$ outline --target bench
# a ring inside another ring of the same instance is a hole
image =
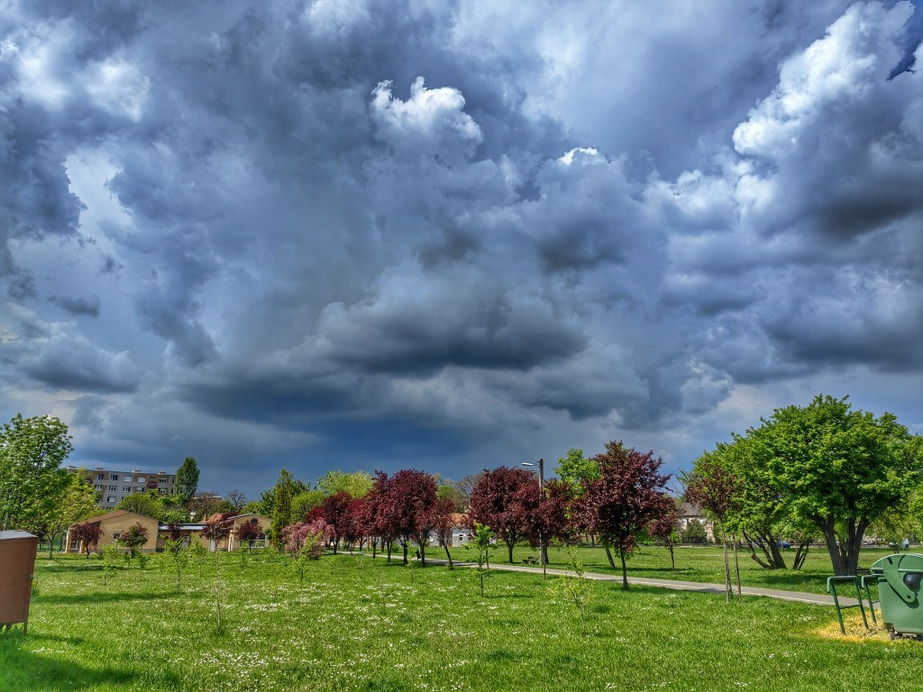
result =
[[[522,560],[523,564],[531,564],[533,565],[538,563],[538,557],[536,556],[529,556],[525,558]]]

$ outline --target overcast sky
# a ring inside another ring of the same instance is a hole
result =
[[[0,19],[0,419],[52,413],[70,425],[74,464],[173,471],[191,454],[203,470],[199,488],[259,495],[285,467],[307,482],[328,469],[422,469],[451,477],[544,457],[549,467],[574,446],[592,456],[610,439],[661,455],[668,471],[687,469],[697,455],[781,407],[828,393],[877,414],[890,410],[915,433],[923,433],[923,73],[923,3],[827,0],[548,1],[338,0],[135,1],[4,0]]]

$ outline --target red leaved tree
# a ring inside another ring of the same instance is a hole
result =
[[[654,457],[652,451],[645,454],[626,447],[620,442],[609,442],[606,446],[606,452],[593,458],[599,464],[600,478],[587,481],[577,514],[581,525],[599,536],[604,545],[617,551],[621,561],[624,589],[628,589],[626,559],[632,555],[636,547],[637,535],[664,512],[663,493],[670,476],[658,473],[662,463],[661,457]]]
[[[260,537],[263,533],[262,529],[257,520],[246,522],[238,526],[236,532],[237,538],[241,546],[247,545],[248,551],[252,551],[253,545]]]
[[[538,505],[538,488],[534,474],[526,470],[502,466],[490,471],[485,470],[472,491],[470,499],[470,522],[487,526],[504,541],[508,549],[508,561],[513,563],[513,549],[516,543],[526,537],[529,530],[528,514]]]
[[[387,474],[381,471],[376,471],[371,491],[363,497],[363,502],[357,519],[360,531],[371,538],[374,558],[380,541],[382,547],[387,549],[387,558],[390,563],[391,556],[391,546],[394,539],[394,534],[390,533],[391,527],[385,512],[386,499],[389,492],[390,480]]]
[[[455,568],[449,548],[455,523],[457,504],[456,500],[449,496],[439,496],[436,500],[431,513],[431,528],[436,536],[439,543],[444,549],[446,553],[450,570]]]
[[[432,524],[432,514],[437,500],[437,485],[432,476],[420,470],[399,470],[388,482],[387,489],[379,509],[387,529],[387,533],[398,538],[402,546],[404,564],[408,564],[408,550],[410,542],[415,542],[419,546],[421,566],[425,566],[425,547]]]
[[[542,559],[543,567],[548,565],[548,546],[553,540],[570,541],[574,539],[576,530],[570,518],[575,500],[574,486],[567,481],[552,480],[545,483],[544,490],[540,501],[533,511],[526,516],[528,537],[533,545],[539,545],[543,552]]]
[[[81,541],[83,549],[88,559],[91,547],[97,543],[102,534],[100,523],[96,522],[95,523],[87,522],[78,524],[71,529],[72,540],[75,539]]]
[[[130,558],[137,557],[140,553],[142,546],[147,542],[148,536],[148,529],[139,522],[130,526],[127,531],[123,532],[118,539],[118,542],[128,548]]]
[[[353,525],[354,517],[352,505],[354,498],[346,491],[341,490],[335,494],[325,497],[321,504],[309,513],[309,519],[323,518],[331,529],[333,533],[333,551],[335,555],[341,539],[348,540],[355,532]]]
[[[717,521],[721,528],[725,570],[726,601],[730,600],[732,591],[725,523],[729,515],[739,507],[740,497],[743,492],[743,482],[727,467],[719,453],[706,453],[695,461],[693,470],[682,478],[686,485],[685,500],[703,509]]]

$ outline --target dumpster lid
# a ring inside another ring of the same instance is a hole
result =
[[[37,538],[37,536],[22,530],[8,530],[4,531],[0,531],[0,540],[4,540],[28,538]]]
[[[897,553],[882,558],[878,560],[870,566],[869,570],[882,570],[888,566],[895,566],[902,570],[912,570],[916,571],[923,570],[923,555],[916,553]]]

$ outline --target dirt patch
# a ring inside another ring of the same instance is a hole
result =
[[[860,613],[843,617],[845,634],[841,633],[839,623],[835,617],[827,624],[814,631],[816,635],[824,638],[860,642],[873,640],[884,641],[889,641],[889,636],[887,631],[880,622],[876,625],[871,621],[871,617],[867,614],[869,627],[867,630],[864,624]]]

